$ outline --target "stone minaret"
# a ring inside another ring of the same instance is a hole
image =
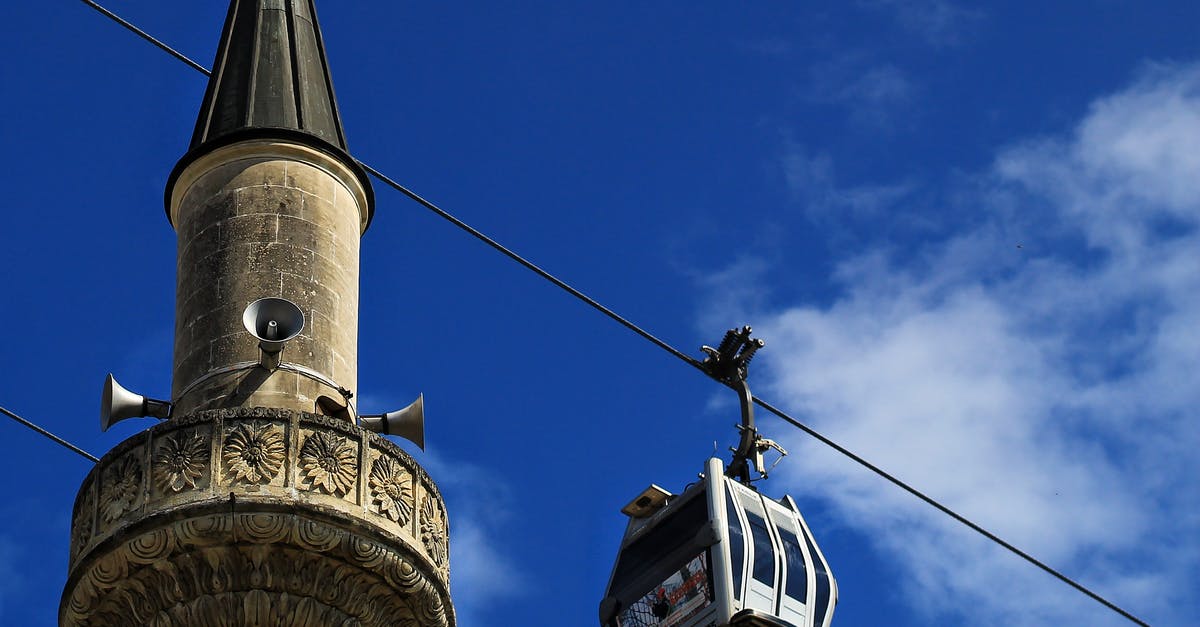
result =
[[[166,188],[167,213],[179,239],[171,418],[126,440],[105,455],[82,484],[73,511],[69,575],[58,614],[61,625],[454,625],[448,587],[447,521],[443,499],[423,469],[391,442],[356,425],[359,244],[374,211],[370,179],[348,152],[312,0],[232,0],[190,148],[172,172]],[[260,338],[276,339],[278,330],[256,327],[257,338],[243,324],[248,305],[265,298],[288,300],[298,307],[303,327],[277,352],[261,350]]]

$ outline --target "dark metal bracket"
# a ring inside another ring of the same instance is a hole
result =
[[[763,453],[768,450],[776,450],[783,456],[787,455],[786,450],[772,440],[762,437],[757,431],[754,420],[753,398],[747,382],[748,367],[756,352],[766,344],[763,340],[751,338],[752,328],[748,325],[738,329],[729,329],[716,349],[706,345],[700,348],[708,355],[700,365],[709,375],[735,390],[738,394],[742,421],[737,427],[740,433],[740,439],[737,447],[731,449],[733,457],[727,468],[726,474],[749,486],[753,480],[766,478],[770,469],[764,468]],[[751,464],[758,475],[756,479],[751,477]]]

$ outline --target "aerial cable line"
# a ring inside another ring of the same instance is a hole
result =
[[[82,0],[85,4],[164,51],[198,71],[211,76],[211,72],[202,65],[196,62],[140,29],[136,26],[100,5],[90,0]]]
[[[0,412],[27,427],[84,457],[95,463],[100,460],[93,455],[31,422],[0,406]]]
[[[883,478],[1006,549],[1138,625],[1149,627],[1147,623],[1023,551],[844,447],[763,400],[754,396],[754,403]],[[355,159],[357,163],[379,180],[523,266],[562,289],[633,332],[684,362],[708,374],[700,361],[687,355],[655,336],[466,223],[363,162]],[[211,71],[116,15],[90,0],[81,1],[206,76],[211,76]]]
[[[501,253],[567,292],[638,335],[683,361],[697,368],[701,368],[700,362],[666,343],[592,298],[546,271],[505,246],[388,177],[366,163],[356,160],[363,168],[383,182]]]

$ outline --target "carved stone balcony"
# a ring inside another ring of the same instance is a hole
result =
[[[170,420],[129,438],[103,457],[82,484],[73,511],[69,575],[59,611],[60,625],[358,625],[453,626],[455,621],[448,588],[448,527],[443,499],[428,475],[411,457],[386,439],[340,420],[286,409],[245,408],[206,411]]]

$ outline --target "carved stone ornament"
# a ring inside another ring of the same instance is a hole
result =
[[[373,463],[369,481],[373,501],[379,512],[406,527],[411,519],[413,496],[411,475],[404,470],[403,466],[388,457],[380,457]]]
[[[440,566],[448,563],[448,551],[447,532],[441,504],[428,494],[423,501],[420,530],[422,542],[435,563]]]
[[[153,459],[152,470],[155,483],[162,491],[180,492],[185,488],[195,488],[198,480],[204,475],[209,461],[210,447],[208,439],[195,432],[181,432],[165,438],[157,445]]]
[[[142,461],[139,455],[128,455],[115,463],[105,478],[103,486],[102,513],[102,519],[106,523],[116,520],[126,513],[132,510],[139,500],[142,488]]]
[[[353,486],[357,476],[358,452],[344,439],[332,434],[318,432],[309,436],[300,450],[300,464],[304,477],[314,488],[333,495],[342,495],[348,493]]]
[[[285,455],[285,445],[282,430],[268,425],[239,424],[234,427],[225,438],[223,456],[229,473],[234,481],[253,484],[269,482],[275,478],[283,464]]]
[[[83,483],[73,511],[70,568],[59,611],[59,626],[298,625],[453,627],[456,619],[449,597],[447,527],[443,498],[426,473],[407,453],[385,439],[339,419],[280,409],[243,408],[200,412],[167,420],[122,442],[100,460]]]
[[[142,526],[107,553],[71,574],[60,611],[60,625],[173,625],[265,625],[448,626],[454,624],[447,597],[405,552],[339,527],[285,512],[234,514],[219,512],[184,519],[164,526]]]
[[[93,523],[92,513],[95,507],[95,490],[90,482],[86,482],[79,492],[78,510],[75,514],[72,524],[72,534],[71,543],[73,548],[76,552],[91,542],[93,531],[92,527]]]

